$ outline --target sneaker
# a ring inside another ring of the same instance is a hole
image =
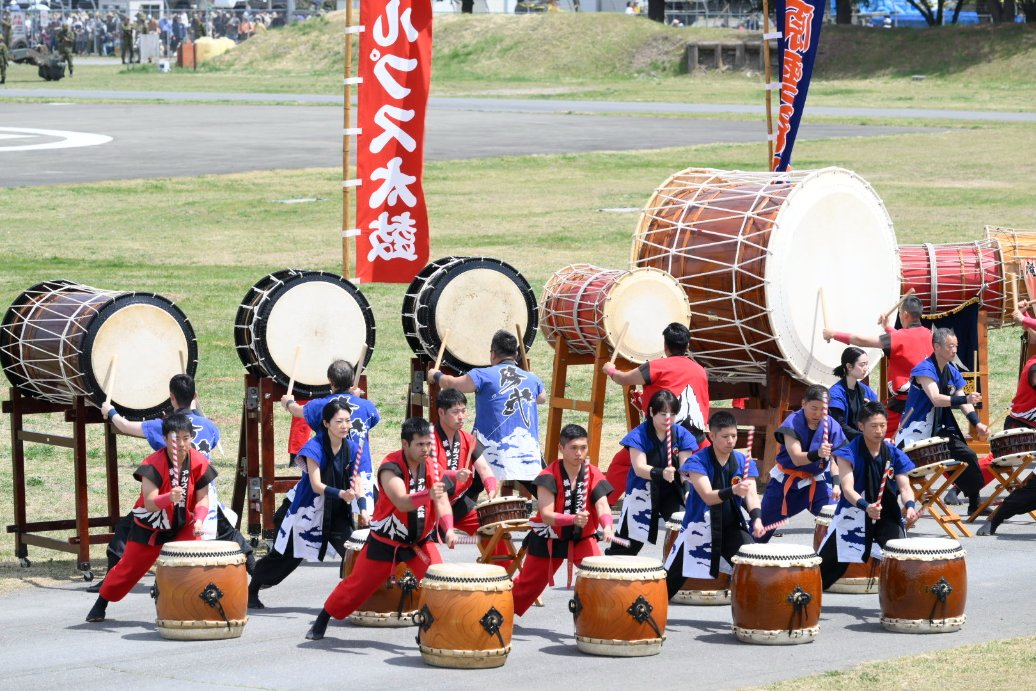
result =
[[[945,494],[943,500],[948,505],[958,505],[963,504],[963,500],[957,488],[951,487]]]

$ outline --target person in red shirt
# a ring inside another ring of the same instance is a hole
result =
[[[931,331],[920,323],[923,310],[921,300],[912,294],[904,299],[899,312],[900,329],[894,329],[887,315],[880,316],[879,324],[885,332],[872,337],[835,331],[825,328],[822,335],[826,341],[835,340],[845,344],[869,348],[881,348],[887,358],[888,399],[885,404],[888,412],[886,439],[894,439],[903,413],[910,384],[910,373],[915,366],[933,353]]]

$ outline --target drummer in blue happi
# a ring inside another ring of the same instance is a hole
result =
[[[862,406],[858,420],[861,435],[848,444],[843,457],[838,458],[842,494],[827,534],[820,548],[822,581],[825,590],[842,577],[850,563],[867,563],[872,557],[880,559],[881,549],[889,539],[905,538],[904,519],[908,526],[918,518],[914,495],[906,474],[916,467],[904,452],[884,439],[887,428],[887,413],[881,402],[869,401]],[[902,498],[904,511],[899,507]]]

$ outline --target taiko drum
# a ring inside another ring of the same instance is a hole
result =
[[[480,503],[475,507],[478,518],[480,532],[486,532],[491,533],[497,526],[505,526],[518,525],[528,522],[532,512],[531,501],[518,497],[498,497]]]
[[[880,561],[872,556],[867,563],[850,563],[842,577],[828,588],[828,592],[852,594],[868,594],[877,593],[879,589],[879,577]],[[813,542],[814,551],[819,552],[821,545],[826,537],[835,512],[835,505],[827,505],[822,508],[820,514],[816,517]]]
[[[995,239],[962,243],[899,245],[899,252],[902,271],[901,289],[904,294],[912,289],[921,301],[925,314],[934,315],[952,312],[975,301],[996,316],[1003,314],[1005,309],[1005,275],[1000,246]]]
[[[918,468],[935,463],[943,463],[952,460],[948,439],[940,437],[932,437],[932,438],[919,441],[905,445],[904,452]]]
[[[1016,460],[1020,462],[1027,457],[1036,454],[1036,430],[1020,428],[1016,428],[1001,431],[989,437],[990,450],[995,460],[1006,466]]]
[[[246,558],[237,544],[229,541],[196,541],[172,541],[162,546],[156,565],[155,582],[152,591],[156,608],[158,633],[164,638],[178,640],[207,640],[235,638],[240,636],[247,621],[247,589]]]
[[[882,627],[890,631],[905,633],[934,633],[953,632],[962,628],[966,620],[965,609],[967,594],[966,552],[956,540],[941,538],[906,538],[888,541],[883,549],[879,594]]]
[[[733,558],[732,601],[733,632],[740,641],[758,644],[779,645],[811,643],[819,633],[819,620],[822,596],[822,581],[819,567],[821,560],[812,549],[799,545],[752,544],[743,546]]]
[[[730,574],[720,573],[717,578],[700,579],[696,578],[687,578],[672,600],[673,603],[695,605],[726,605],[731,603],[730,590]],[[666,525],[666,533],[663,548],[663,553],[667,561],[681,530],[684,516],[684,512],[675,512]]]
[[[405,563],[400,562],[396,566],[394,573],[365,601],[349,617],[350,622],[360,626],[381,627],[408,627],[414,625],[413,616],[420,591],[419,581]],[[369,535],[369,529],[360,529],[352,532],[350,539],[346,543],[346,552],[342,569],[342,579],[348,578],[352,572],[358,555],[366,543]]]

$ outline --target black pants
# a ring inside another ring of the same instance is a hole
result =
[[[293,551],[293,540],[288,538],[285,554],[272,549],[261,559],[256,564],[252,572],[251,589],[256,593],[259,588],[277,586],[302,563],[303,559],[295,557]],[[344,564],[345,549],[344,544],[349,535],[333,534],[328,538],[328,550],[332,547],[342,555]],[[275,514],[276,535],[277,534],[290,506],[290,502],[286,498]]]
[[[959,477],[955,483],[960,492],[970,498],[977,498],[985,483],[978,462],[977,454],[969,447],[963,439],[955,435],[945,435],[949,441],[949,450],[952,458],[966,464],[966,469]]]
[[[651,524],[656,526],[660,517],[668,521],[672,514],[684,509],[684,503],[681,497],[675,494],[663,492],[659,501],[660,507],[658,511],[652,511]],[[629,540],[629,546],[622,546],[612,542],[604,554],[611,556],[618,555],[638,555],[645,543],[629,538],[628,532],[629,520],[623,522],[616,534],[620,537]]]
[[[849,566],[849,562],[839,562],[837,554],[837,542],[835,534],[829,533],[829,537],[821,548],[818,555],[823,559],[820,567],[823,589],[827,590],[844,575]],[[879,520],[874,529],[874,540],[879,546],[884,547],[888,540],[904,538],[905,532],[901,524],[894,520]]]
[[[217,508],[217,534],[215,539],[236,542],[246,557],[246,569],[251,574],[256,564],[252,544],[237,530],[233,526],[225,516],[222,509]],[[108,569],[110,570],[121,560],[129,537],[133,519],[131,513],[120,519],[115,526],[112,539],[108,544],[107,551]]]
[[[1036,482],[1031,474],[1024,484],[1009,495],[1003,502],[990,520],[993,531],[1003,522],[1012,517],[1036,510]]]
[[[750,534],[736,525],[730,525],[723,530],[723,541],[720,552],[723,558],[729,562],[738,552],[742,545],[752,544],[753,540]],[[683,549],[681,548],[676,554],[670,567],[667,572],[666,583],[670,601],[682,587],[687,577],[683,575]]]

